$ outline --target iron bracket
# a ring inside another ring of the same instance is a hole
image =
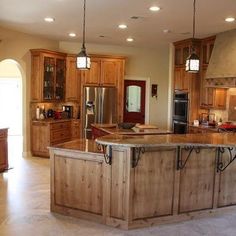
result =
[[[222,173],[236,158],[236,153],[234,155],[232,151],[235,149],[236,152],[236,150],[236,149],[232,147],[221,147],[217,148],[217,172],[221,171]],[[229,155],[228,162],[224,161],[222,159],[222,154],[225,153],[226,149],[227,150]]]
[[[143,147],[135,147],[133,148],[132,149],[132,168],[135,168],[138,164],[138,162],[141,156],[141,152],[142,154],[145,153],[145,148]]]
[[[187,151],[189,151],[189,152],[185,160],[183,162],[181,155],[181,149],[178,145],[177,150],[177,170],[182,170],[186,165],[186,164],[190,157],[192,152],[195,151],[195,153],[200,153],[200,147],[190,146],[185,146],[183,149]]]
[[[101,150],[104,156],[105,163],[109,164],[110,166],[112,163],[112,147],[110,144],[109,146],[101,144],[98,144],[97,147],[100,152]]]

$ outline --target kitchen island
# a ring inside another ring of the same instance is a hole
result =
[[[99,149],[93,140],[77,140],[58,145],[50,148],[51,166],[51,211],[78,217],[125,229],[149,226],[164,223],[182,221],[188,219],[219,213],[223,211],[236,209],[236,160],[236,134],[228,134],[211,133],[203,135],[197,134],[175,135],[171,134],[163,135],[108,135],[96,139]]]

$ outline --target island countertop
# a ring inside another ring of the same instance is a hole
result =
[[[169,146],[182,146],[186,145],[191,146],[195,146],[218,147],[229,147],[236,146],[236,133],[208,133],[204,134],[177,134],[155,135],[121,135],[117,134],[100,137],[95,140],[98,144],[107,145],[117,146],[136,147],[148,147]]]
[[[119,128],[116,124],[92,124],[92,128],[93,127],[102,131],[108,134],[128,135],[151,135],[170,134],[173,132],[166,129],[154,128],[142,128],[136,127],[136,126],[130,129]]]

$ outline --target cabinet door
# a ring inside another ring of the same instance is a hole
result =
[[[185,68],[182,68],[182,90],[184,90],[188,91],[189,89],[189,85],[190,79],[192,79],[191,75],[190,73],[185,71]]]
[[[82,74],[83,84],[88,85],[93,85],[95,86],[100,84],[101,72],[101,64],[100,59],[95,58],[91,58],[91,66],[90,70],[84,71],[82,71]]]
[[[80,71],[76,69],[76,58],[74,57],[67,57],[66,62],[66,96],[65,94],[66,101],[72,101],[79,102],[79,98],[80,90],[79,92],[80,86],[79,87],[80,82],[79,79],[80,81],[79,75]]]
[[[175,68],[174,75],[174,89],[179,90],[184,90],[188,91],[189,89],[189,81],[191,74],[190,74],[187,72],[186,72],[184,67],[178,67],[180,68]]]
[[[39,54],[32,54],[31,59],[31,101],[36,102],[40,102],[42,99],[42,88],[43,84],[41,77],[42,79],[43,68],[44,67],[41,62],[41,58]]]
[[[119,70],[120,66],[120,62],[114,59],[115,60],[109,59],[103,59],[101,63],[101,84],[107,86],[116,86],[117,83],[120,76],[120,72]]]
[[[65,59],[60,58],[56,58],[56,67],[55,80],[54,85],[55,83],[55,99],[58,100],[64,100],[65,96],[65,67]]]
[[[207,67],[204,67],[201,72],[201,88],[200,95],[201,93],[200,100],[200,106],[204,108],[212,108],[214,104],[215,89],[213,88],[207,88],[206,85],[205,74],[206,76]]]
[[[55,67],[56,63],[54,58],[46,56],[44,57],[43,78],[43,100],[53,100],[54,98],[54,85],[55,71]]]
[[[182,80],[182,68],[175,68],[174,73],[174,89],[177,90],[181,90],[182,88],[183,81]]]
[[[81,134],[80,127],[80,121],[78,120],[73,120],[71,126],[71,135],[72,139],[75,139],[80,138],[80,132]]]
[[[226,109],[226,102],[227,90],[222,88],[221,89],[217,88],[216,90],[215,88],[215,95],[214,108],[217,109]]]

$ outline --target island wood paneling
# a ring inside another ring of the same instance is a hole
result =
[[[152,217],[172,214],[174,183],[175,162],[176,148],[160,148],[153,150],[148,150],[143,154],[141,154],[141,157],[137,167],[134,170],[134,177],[133,210],[133,219],[139,219],[145,217]]]
[[[127,153],[124,151],[120,150],[114,150],[113,152],[113,156],[111,170],[111,210],[110,215],[113,217],[120,219],[125,219],[126,214],[127,214],[126,210],[127,191],[126,193],[127,175],[127,163],[128,159],[126,155]]]
[[[222,172],[220,172],[220,180],[219,193],[218,206],[220,207],[232,205],[236,204],[236,161],[235,161],[230,165]],[[229,153],[227,149],[225,149],[225,153],[223,154],[222,159],[226,164],[229,160]],[[232,152],[233,156],[236,155],[236,150],[235,150],[233,151]]]
[[[102,162],[94,160],[82,160],[59,156],[54,156],[55,160],[54,163],[55,167],[54,171],[55,179],[55,203],[60,205],[90,212],[98,214],[102,214],[103,173],[102,172]],[[80,190],[83,189],[83,191]]]
[[[186,164],[185,168],[181,170],[180,176],[179,211],[180,213],[184,212],[188,212],[198,210],[209,209],[213,207],[214,182],[215,174],[215,154],[216,148],[207,149],[201,148],[199,153],[193,150]],[[189,151],[182,149],[182,160],[185,161]]]

